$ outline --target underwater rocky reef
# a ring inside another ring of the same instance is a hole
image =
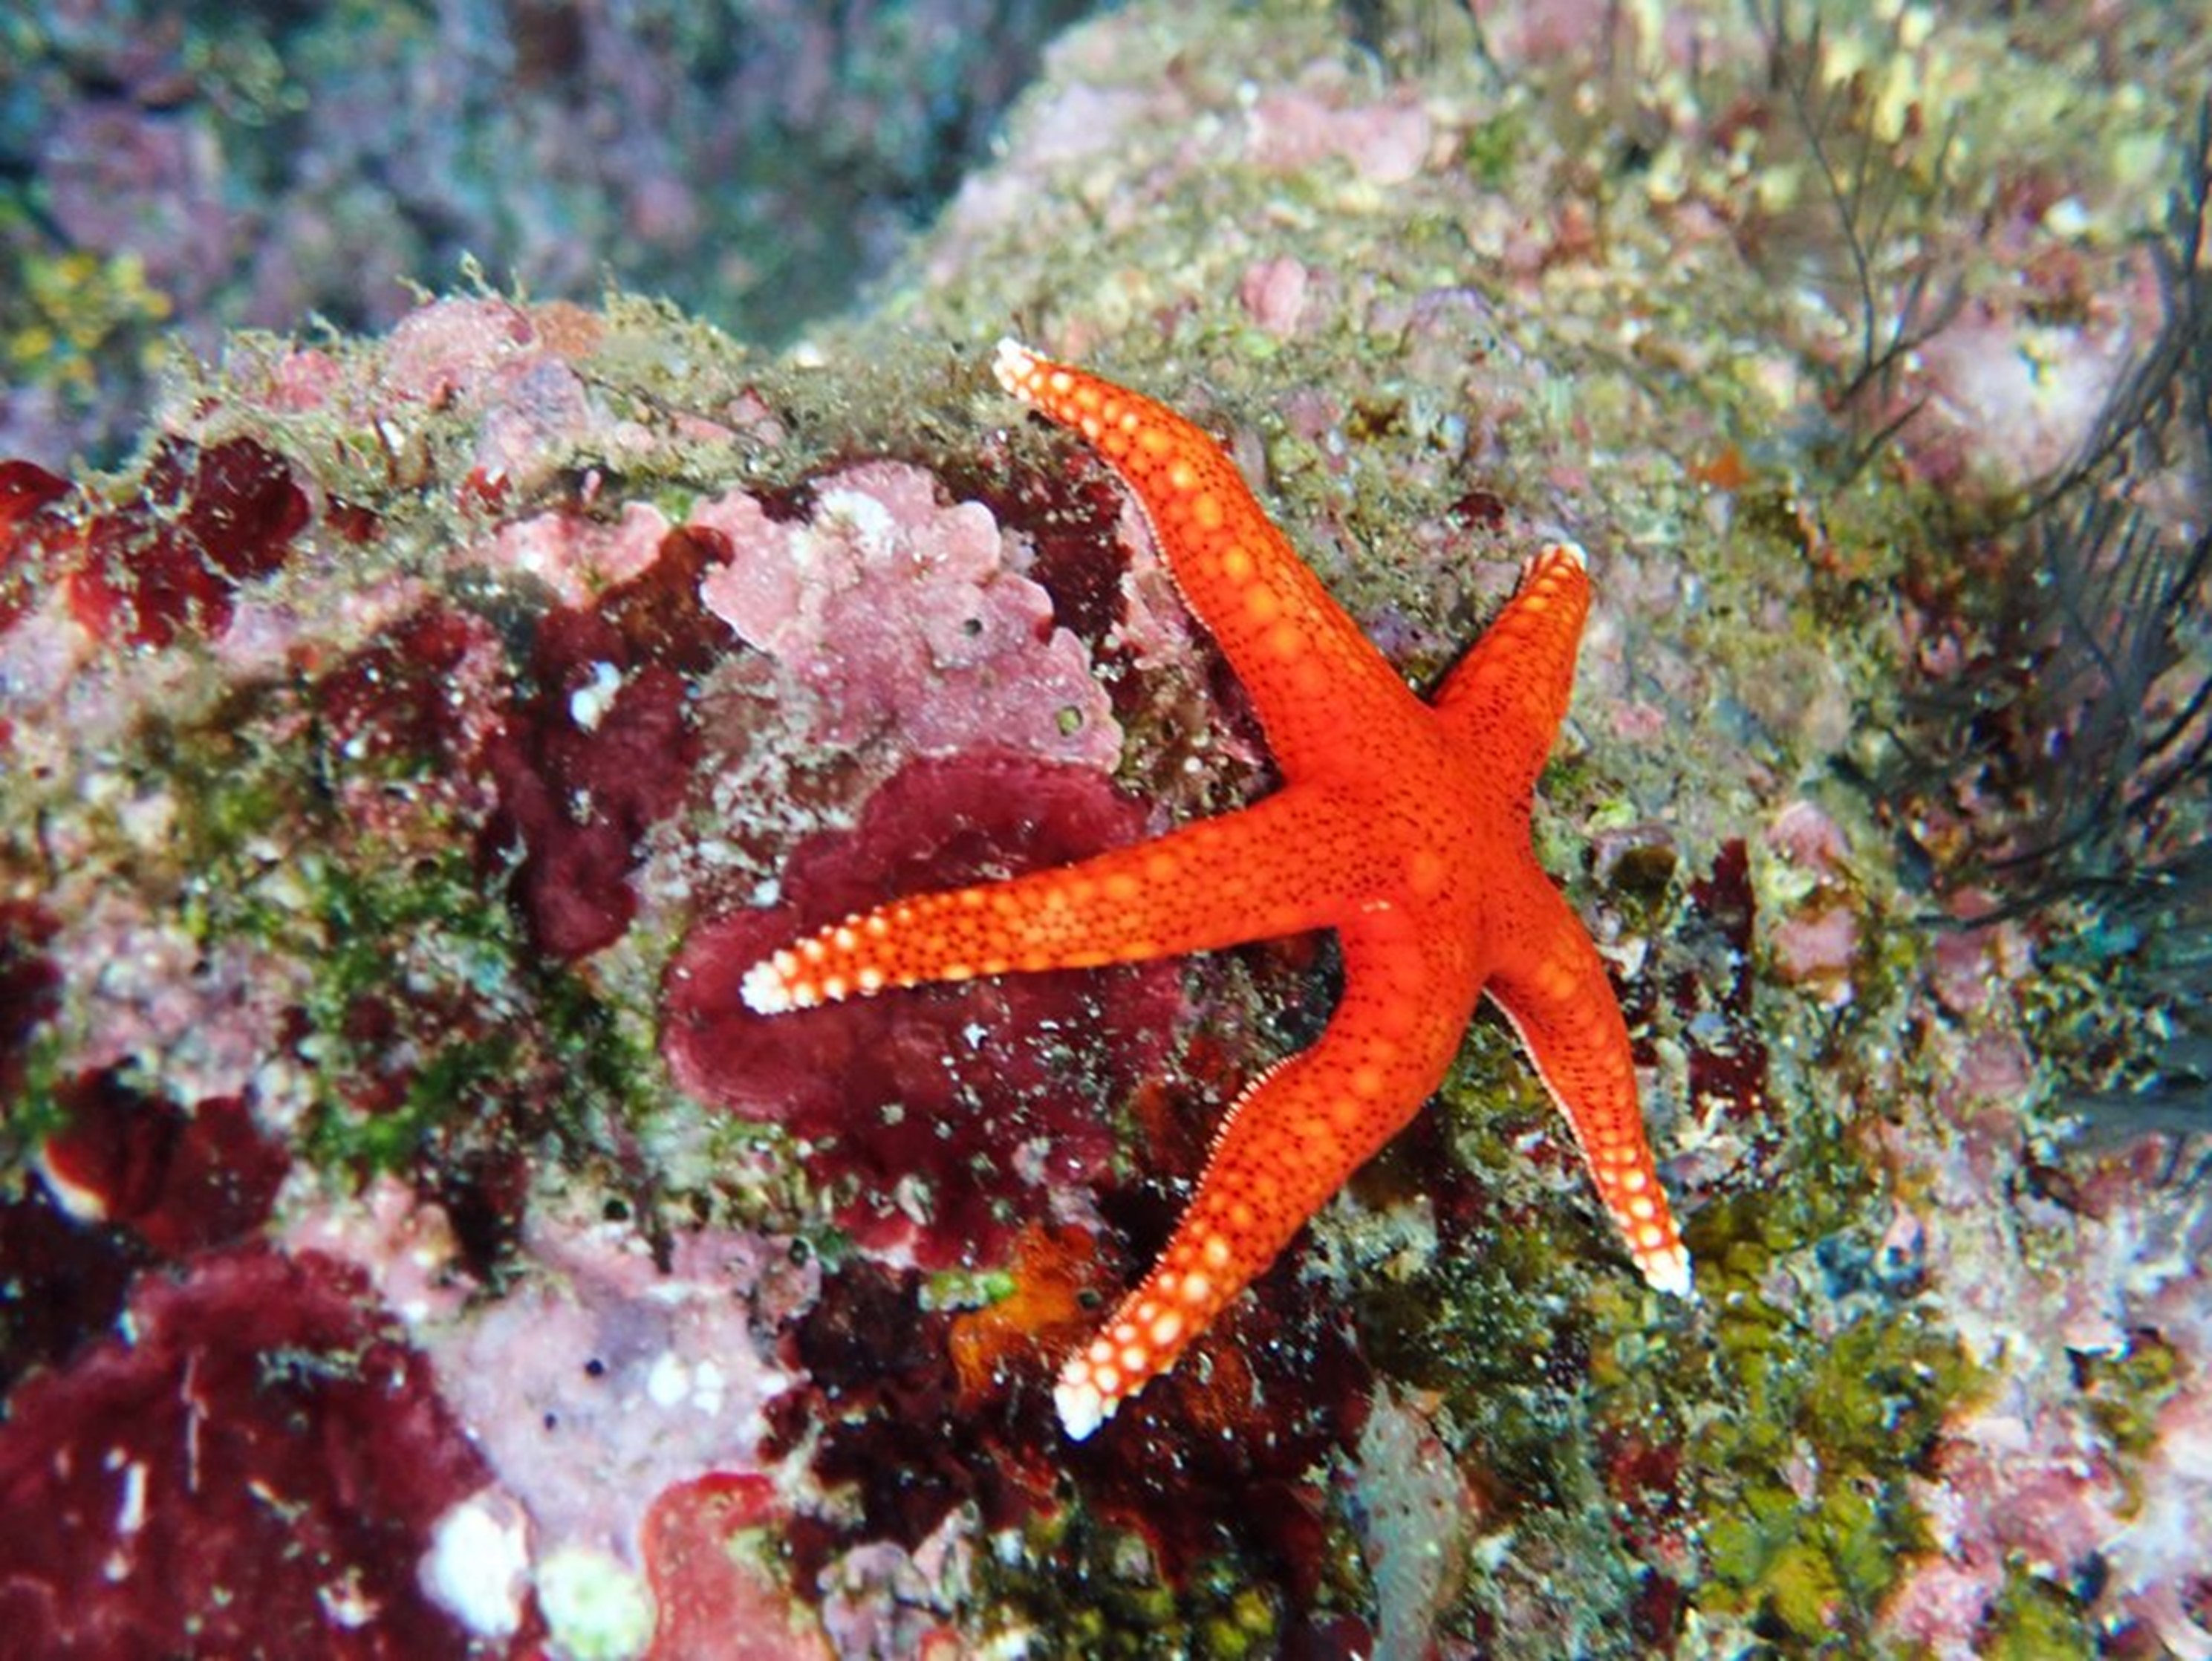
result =
[[[236,332],[171,368],[123,465],[0,456],[0,1623],[46,1656],[2212,1656],[2212,1192],[2191,1001],[2205,940],[2212,324],[2206,40],[2178,9],[1131,4],[1060,36],[995,147],[867,297],[772,351],[633,291],[586,304],[458,283],[369,331]],[[1553,1106],[1496,1015],[1478,1016],[1444,1090],[1170,1372],[1080,1444],[1053,1416],[1054,1372],[1166,1238],[1230,1101],[1326,1019],[1340,968],[1327,939],[925,989],[768,1020],[738,990],[763,952],[885,897],[1069,861],[1259,799],[1275,782],[1262,729],[1110,473],[991,384],[990,343],[1009,331],[1159,399],[1216,434],[1304,556],[1413,686],[1433,689],[1553,535],[1586,547],[1595,596],[1568,721],[1538,789],[1537,850],[1599,942],[1630,1020],[1651,1139],[1697,1270],[1694,1303],[1656,1296],[1621,1254]]]

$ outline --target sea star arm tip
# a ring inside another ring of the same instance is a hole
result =
[[[1372,735],[1421,720],[1420,704],[1262,509],[1221,440],[1164,405],[1077,368],[1038,356],[1017,343],[1004,341],[993,367],[1000,384],[1043,417],[1081,437],[1127,484],[1164,552],[1178,591],[1237,670],[1285,775],[1328,767],[1370,748]]]
[[[1548,880],[1520,886],[1498,932],[1501,954],[1485,989],[1513,1027],[1540,1080],[1572,1132],[1603,1204],[1641,1273],[1661,1291],[1686,1296],[1690,1284],[1689,1264],[1644,1132],[1629,1035],[1601,959],[1571,906]]]
[[[1697,1296],[1688,1251],[1679,1242],[1653,1253],[1638,1253],[1637,1264],[1649,1284],[1663,1293],[1693,1302]]]
[[[775,1014],[797,1007],[791,979],[798,969],[798,958],[793,952],[783,949],[754,964],[743,978],[739,990],[744,1004],[758,1014]]]
[[[1118,1399],[1109,1402],[1085,1373],[1071,1376],[1071,1372],[1065,1372],[1054,1390],[1055,1409],[1065,1433],[1071,1441],[1083,1441],[1095,1433],[1118,1405]]]
[[[1024,386],[1041,361],[1027,346],[1011,336],[1003,336],[996,344],[992,367],[994,374],[1006,391],[1018,397],[1024,397]]]

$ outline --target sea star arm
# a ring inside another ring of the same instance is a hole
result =
[[[1175,956],[1312,929],[1333,919],[1347,874],[1337,867],[1361,855],[1362,840],[1330,824],[1330,803],[1295,791],[1279,794],[1241,812],[1194,824],[1159,839],[1013,879],[904,897],[850,917],[765,958],[747,972],[741,992],[750,1007],[765,1014],[921,983]],[[1302,849],[1296,861],[1282,858],[1283,849]]]
[[[1012,339],[1000,341],[993,368],[1006,390],[1087,441],[1127,484],[1148,519],[1181,593],[1214,638],[1246,689],[1285,775],[1337,762],[1364,731],[1404,721],[1421,706],[1267,516],[1218,441],[1164,405],[1078,369],[1041,358]]]
[[[1692,1295],[1690,1265],[1644,1135],[1628,1032],[1601,958],[1569,904],[1547,881],[1519,884],[1498,931],[1503,945],[1486,989],[1516,1031],[1541,1080],[1569,1123],[1600,1196],[1640,1271],[1653,1287],[1677,1296]]]
[[[1070,1438],[1084,1439],[1151,1379],[1170,1369],[1193,1339],[1277,1256],[1301,1226],[1415,1114],[1437,1086],[1458,1047],[1474,996],[1462,942],[1421,941],[1403,913],[1386,911],[1356,919],[1341,928],[1345,989],[1330,1024],[1317,1043],[1265,1073],[1245,1090],[1225,1117],[1195,1195],[1148,1276],[1064,1367],[1054,1393],[1059,1415]],[[1437,985],[1456,982],[1468,989],[1462,1000],[1438,999]]]
[[[1498,786],[1518,800],[1531,793],[1569,706],[1579,640],[1589,607],[1589,587],[1583,551],[1574,543],[1547,544],[1529,561],[1512,598],[1446,680],[1435,702],[1436,717],[1444,731],[1460,743],[1478,739]]]

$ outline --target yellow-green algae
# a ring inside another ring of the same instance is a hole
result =
[[[149,282],[142,258],[131,251],[107,255],[72,250],[28,253],[0,277],[0,369],[9,384],[54,388],[88,402],[99,390],[103,367],[119,360],[141,376],[158,369],[167,361],[172,345],[161,330],[172,316],[171,297]],[[10,210],[0,198],[0,232]]]

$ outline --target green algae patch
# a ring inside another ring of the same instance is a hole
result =
[[[1087,1509],[1075,1508],[1035,1518],[1003,1548],[979,1562],[980,1593],[993,1625],[1024,1634],[1028,1653],[1064,1661],[1132,1661],[1164,1652],[1229,1661],[1277,1652],[1284,1615],[1279,1600],[1251,1584],[1249,1569],[1224,1558],[1199,1567],[1180,1587],[1163,1574],[1140,1534],[1103,1524]]]
[[[2084,1354],[2075,1361],[2091,1414],[2116,1448],[2134,1458],[2148,1453],[2159,1439],[2158,1419],[2162,1409],[2184,1385],[2183,1365],[2172,1347],[2154,1332],[2140,1331],[2132,1334],[2126,1348],[2116,1354]]]
[[[1814,1327],[1799,1300],[1773,1298],[1762,1288],[1823,1273],[1820,1247],[1801,1243],[1842,1237],[1808,1232],[1835,1203],[1826,1186],[1810,1205],[1765,1205],[1747,1196],[1707,1212],[1698,1232],[1706,1248],[1705,1294],[1715,1311],[1709,1404],[1717,1409],[1701,1427],[1696,1455],[1705,1545],[1713,1579],[1702,1606],[1739,1612],[1781,1630],[1800,1653],[1856,1653],[1865,1646],[1880,1603],[1928,1540],[1906,1480],[1929,1466],[1945,1415],[1972,1397],[1979,1377],[1956,1339],[1917,1304],[1871,1293],[1852,1296]]]
[[[1985,1661],[2081,1661],[2109,1652],[2097,1627],[2079,1599],[2017,1563],[2009,1566],[2003,1585],[1979,1634],[1977,1654]]]
[[[1711,1200],[1689,1221],[1699,1300],[1686,1306],[1634,1282],[1582,1202],[1515,1146],[1544,1104],[1513,1082],[1504,1037],[1484,1037],[1480,1025],[1451,1096],[1485,1079],[1506,1101],[1454,1114],[1455,1149],[1484,1200],[1440,1193],[1437,1204],[1488,1214],[1479,1251],[1450,1242],[1413,1275],[1364,1286],[1355,1305],[1367,1354],[1382,1374],[1437,1394],[1454,1457],[1487,1504],[1495,1555],[1480,1550],[1448,1626],[1493,1637],[1499,1656],[1645,1654],[1668,1635],[1654,1604],[1691,1598],[1705,1617],[1803,1655],[1867,1653],[1883,1602],[1929,1542],[1910,1479],[1928,1473],[1945,1417],[1973,1398],[1981,1378],[1931,1305],[1869,1273],[1887,1208],[1886,1183],[1838,1126],[1792,1117],[1765,1185]],[[1549,1585],[1574,1590],[1534,1614],[1523,1579],[1540,1558]]]

